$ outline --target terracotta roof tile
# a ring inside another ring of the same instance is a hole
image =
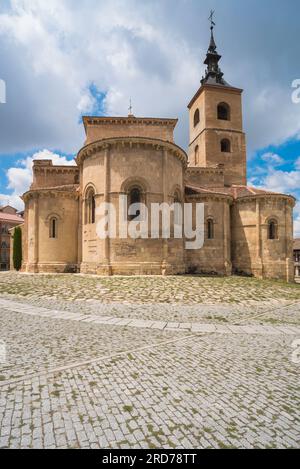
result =
[[[257,195],[287,195],[274,192],[263,190],[248,186],[239,185],[235,185],[228,187],[215,187],[205,188],[197,186],[192,186],[189,184],[185,187],[199,193],[215,193],[220,194],[231,195],[235,199],[247,197],[252,197]]]
[[[189,184],[187,185],[186,186],[186,191],[189,192],[189,191],[197,193],[208,194],[216,194],[227,195],[231,195],[227,190],[226,192],[226,188],[207,188],[196,186],[194,186]]]
[[[0,222],[6,222],[17,223],[21,224],[24,222],[23,218],[19,217],[20,216],[4,213],[0,212]]]

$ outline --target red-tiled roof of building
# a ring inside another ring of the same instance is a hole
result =
[[[0,212],[0,222],[3,222],[21,224],[24,222],[24,219],[17,215],[14,215]]]
[[[235,199],[247,197],[251,197],[261,195],[281,195],[286,197],[290,197],[287,195],[255,188],[248,186],[242,186],[235,185],[228,187],[213,187],[205,188],[196,186],[192,186],[188,183],[185,188],[190,189],[198,193],[209,193],[216,194],[231,195]]]
[[[229,195],[229,196],[233,194],[231,194],[225,189],[227,188],[207,188],[196,186],[192,186],[194,185],[187,184],[185,187],[187,191],[190,191],[201,194],[214,194]]]
[[[241,186],[235,185],[234,185],[229,188],[228,188],[235,199],[236,199],[249,196],[249,197],[259,195],[285,195],[274,192],[247,186],[239,185]]]

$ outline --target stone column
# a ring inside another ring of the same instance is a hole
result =
[[[231,243],[230,214],[230,208],[229,204],[227,200],[225,200],[223,204],[223,226],[224,234],[223,232],[224,240],[224,271],[225,275],[229,276],[232,275],[231,251]]]
[[[167,150],[163,149],[162,167],[163,187],[163,201],[164,203],[168,203],[168,199],[167,180]],[[167,238],[162,240],[163,244],[163,253],[162,258],[163,256],[162,267],[162,275],[166,275],[167,274],[168,266],[168,242]]]
[[[261,222],[261,213],[260,200],[256,198],[256,237],[257,241],[256,245],[257,251],[257,261],[256,274],[258,277],[263,278],[264,276],[263,255],[262,237]]]
[[[34,217],[33,222],[34,226],[33,247],[33,253],[32,266],[31,270],[35,273],[39,272],[38,271],[39,255],[39,199],[37,194],[36,194],[33,201],[33,205]]]
[[[286,281],[289,282],[294,282],[295,272],[293,258],[292,244],[292,240],[289,235],[289,232],[292,232],[292,225],[290,222],[290,218],[291,216],[289,212],[289,205],[287,199],[285,202],[285,248],[286,270]]]
[[[81,164],[80,171],[80,179],[81,195],[79,196],[78,203],[78,208],[79,212],[78,217],[78,229],[77,244],[78,242],[77,251],[77,260],[78,268],[79,270],[82,262],[82,253],[83,231],[83,222],[84,200],[82,196],[83,191],[82,182],[83,179],[82,174],[82,166]]]
[[[104,183],[104,203],[109,203],[110,201],[110,148],[108,145],[104,150],[104,172],[105,176]],[[105,264],[105,268],[107,275],[111,275],[112,271],[110,263],[110,239],[108,236],[104,241],[104,252]]]

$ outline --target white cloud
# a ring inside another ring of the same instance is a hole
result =
[[[246,93],[253,98],[251,103],[246,100],[245,111],[245,120],[250,149],[257,149],[266,147],[270,145],[280,145],[288,139],[299,135],[300,123],[300,105],[293,104],[291,98],[291,89],[288,83],[284,85],[272,82],[270,76],[270,83],[265,85],[264,89],[260,89],[260,83],[255,83],[255,78],[249,86]]]
[[[32,174],[33,160],[52,160],[54,165],[73,165],[75,164],[74,160],[69,160],[64,156],[51,152],[48,150],[44,150],[34,154],[19,162],[19,166],[11,168],[7,171],[8,184],[8,188],[11,192],[11,195],[0,194],[0,204],[7,204],[7,202],[19,209],[23,209],[23,203],[20,198],[30,187],[33,178]]]
[[[268,152],[269,153],[265,153],[261,156],[262,160],[271,165],[275,166],[279,166],[283,164],[284,163],[284,159],[280,156],[279,155],[274,153]]]
[[[90,113],[95,105],[95,100],[91,93],[90,94],[89,90],[84,94],[82,95],[78,104],[77,107],[80,113]]]
[[[300,186],[300,171],[285,171],[270,169],[268,173],[264,179],[263,177],[262,184],[266,189],[276,192],[283,193],[290,193],[299,190]]]
[[[17,209],[18,210],[23,210],[24,206],[23,202],[22,201],[19,196],[15,195],[10,195],[0,194],[0,206],[3,206],[10,205]]]
[[[209,30],[206,11],[210,8],[210,0],[197,1],[179,2],[175,9],[172,0],[144,2],[136,0],[83,0],[79,2],[75,0],[10,0],[10,7],[0,6],[0,41],[1,73],[5,74],[8,90],[8,103],[0,108],[1,125],[0,130],[1,152],[29,151],[33,148],[57,148],[66,153],[77,151],[84,140],[83,127],[78,122],[79,113],[94,110],[94,97],[87,91],[93,82],[99,90],[106,93],[105,110],[106,114],[125,115],[128,109],[129,97],[133,100],[136,115],[171,116],[180,118],[177,140],[180,145],[187,147],[188,123],[186,105],[197,89],[204,70],[203,62],[209,39]],[[298,55],[298,40],[291,48],[289,39],[272,31],[268,33],[269,40],[265,41],[265,17],[269,18],[269,9],[259,4],[261,24],[255,15],[256,32],[254,36],[251,20],[255,6],[246,5],[242,16],[230,2],[219,6],[216,38],[226,79],[234,85],[245,87],[244,112],[249,149],[265,147],[271,143],[279,143],[300,132],[300,105],[293,104],[291,99],[294,63],[290,58]],[[288,27],[291,35],[294,27],[297,32],[298,24],[290,17],[287,26],[280,15],[281,28]],[[281,64],[283,55],[290,67]],[[269,61],[264,60],[266,56],[273,58]]]
[[[295,164],[295,168],[299,170],[300,170],[300,157],[296,160]]]
[[[135,113],[139,115],[170,116],[185,115],[187,100],[195,90],[192,85],[199,80],[198,62],[182,36],[171,29],[165,29],[155,20],[155,7],[150,8],[134,0],[121,0],[102,2],[92,0],[80,3],[69,0],[51,0],[51,6],[40,0],[13,0],[11,4],[11,11],[0,14],[0,54],[5,58],[0,68],[5,70],[8,87],[10,91],[7,104],[0,109],[0,117],[4,125],[0,127],[1,152],[27,151],[37,147],[58,148],[65,152],[74,152],[80,148],[84,139],[83,128],[78,122],[79,114],[91,112],[95,106],[95,99],[88,90],[93,82],[99,90],[107,94],[105,104],[107,114],[127,115],[129,98],[133,99]],[[181,132],[180,140],[183,145],[185,138]],[[186,128],[186,122],[181,129]],[[188,69],[188,73],[181,72]]]

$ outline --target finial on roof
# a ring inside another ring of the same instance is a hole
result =
[[[214,28],[215,25],[216,27],[216,23],[213,20],[213,19],[215,12],[216,11],[212,10],[211,11],[209,18],[210,24],[211,22],[211,28],[210,26],[211,32],[211,38],[209,48],[208,50],[213,53],[216,52],[216,44],[214,38],[213,32]]]
[[[215,25],[215,21],[214,23],[213,19],[215,12],[214,10],[211,10],[209,18],[209,20],[211,24],[211,29],[212,31]]]
[[[134,117],[133,112],[132,100],[130,97],[130,104],[128,109],[129,111],[128,117]]]
[[[209,16],[211,35],[209,47],[207,52],[206,59],[204,63],[207,67],[205,77],[202,78],[201,83],[202,85],[207,84],[212,84],[212,85],[216,84],[220,85],[229,86],[223,78],[223,74],[219,66],[219,62],[221,58],[217,51],[217,48],[214,37],[214,28],[216,25],[214,18],[215,11],[211,10],[210,16]]]

